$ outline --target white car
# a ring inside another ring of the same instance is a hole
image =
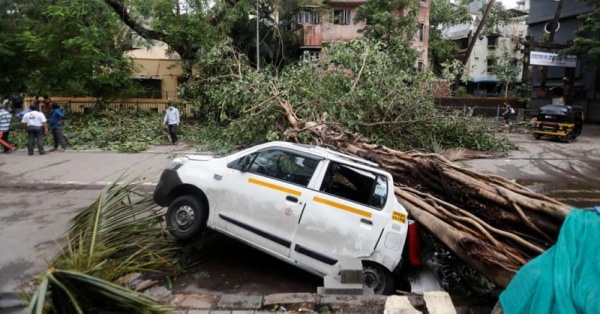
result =
[[[193,155],[175,158],[162,175],[154,193],[154,199],[160,206],[168,206],[166,221],[172,235],[178,239],[189,239],[207,227],[242,241],[273,256],[320,276],[335,275],[340,272],[339,257],[359,258],[363,264],[364,286],[374,289],[376,294],[390,294],[395,290],[392,272],[401,262],[408,226],[406,210],[395,199],[393,179],[389,173],[376,168],[375,164],[362,159],[318,147],[284,142],[269,142],[223,157]]]

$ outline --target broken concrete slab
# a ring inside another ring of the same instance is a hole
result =
[[[211,309],[217,304],[219,297],[215,295],[195,294],[180,295],[176,295],[171,304],[177,308],[198,309]]]
[[[387,298],[384,309],[384,314],[418,314],[423,313],[415,309],[407,296],[394,295]]]
[[[317,302],[315,294],[309,293],[280,293],[278,294],[265,295],[263,303],[263,308],[267,309],[271,309],[275,306],[279,305],[283,306],[286,310],[291,311],[303,311],[312,310],[315,306]]]
[[[388,297],[379,295],[322,295],[320,301],[319,306],[328,306],[334,313],[346,309],[352,309],[352,312],[361,313],[380,313],[384,311],[386,301]]]
[[[249,310],[256,310],[262,307],[263,296],[247,296],[239,295],[223,294],[220,298],[216,306],[219,309],[226,309]]]

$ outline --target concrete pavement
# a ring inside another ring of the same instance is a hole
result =
[[[143,153],[126,154],[96,150],[54,152],[41,156],[36,153],[32,156],[28,156],[26,150],[21,149],[9,154],[0,154],[0,188],[69,188],[73,187],[98,189],[102,188],[116,180],[124,174],[132,178],[138,178],[150,185],[155,184],[163,170],[174,156],[181,154],[197,153],[191,146],[183,145],[176,146],[156,146]]]

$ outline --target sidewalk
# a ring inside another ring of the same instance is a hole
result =
[[[202,154],[195,151],[192,147],[185,145],[178,146],[155,146],[145,152],[129,154],[92,150],[56,152],[48,153],[49,148],[46,155],[41,156],[36,153],[32,156],[28,156],[26,149],[20,149],[10,154],[0,154],[0,188],[77,188],[100,189],[112,183],[124,174],[133,179],[138,177],[148,185],[155,185],[162,171],[176,155],[189,154]]]

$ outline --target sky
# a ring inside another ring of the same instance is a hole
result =
[[[518,0],[499,0],[499,2],[503,3],[504,7],[507,8],[515,8],[516,6],[516,1]]]

